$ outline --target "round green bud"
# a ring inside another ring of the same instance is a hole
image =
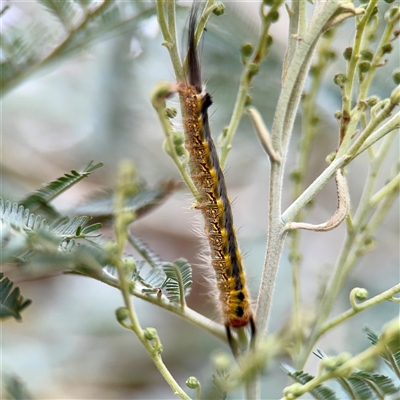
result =
[[[400,7],[392,7],[385,13],[384,17],[387,23],[394,23],[399,19],[400,15]]]
[[[246,96],[245,103],[245,107],[247,107],[251,105],[253,100],[251,96],[248,93]]]
[[[390,101],[395,104],[399,104],[400,102],[400,85],[398,85],[392,92],[390,96]]]
[[[291,180],[295,183],[299,183],[302,178],[302,174],[300,170],[295,169],[295,170],[292,171],[289,176]]]
[[[244,43],[241,47],[241,52],[244,57],[248,57],[252,54],[254,49],[253,48],[252,44],[248,43]]]
[[[343,54],[343,58],[344,56],[345,60],[349,61],[350,60],[352,55],[353,49],[352,47],[348,47],[344,50]]]
[[[335,358],[333,357],[326,357],[321,360],[321,364],[327,371],[331,371],[335,369],[337,367],[337,363]]]
[[[273,37],[271,35],[267,35],[266,39],[265,40],[265,45],[266,47],[270,47],[273,43]]]
[[[391,4],[396,0],[384,0],[386,3]]]
[[[369,372],[373,372],[375,369],[376,371],[377,365],[376,360],[372,359],[366,359],[361,362],[358,367],[364,371]],[[350,371],[353,372],[355,371]]]
[[[400,70],[395,70],[393,73],[393,79],[396,84],[400,84]]]
[[[364,73],[368,72],[371,66],[371,63],[368,61],[363,61],[359,63],[358,66],[360,72]]]
[[[250,63],[248,67],[251,74],[251,75],[255,75],[258,74],[259,70],[259,65],[254,63]]]
[[[289,260],[291,263],[296,262],[300,262],[302,259],[301,255],[298,252],[292,251],[289,254]]]
[[[390,43],[386,43],[388,44],[383,45],[381,49],[383,54],[388,54],[392,52],[393,50],[393,45]]]
[[[302,394],[302,386],[300,383],[296,383],[288,387],[292,390],[290,390],[291,394],[295,396],[294,398],[296,398]]]
[[[166,117],[170,119],[175,118],[177,115],[177,109],[173,107],[169,108],[166,108],[164,111]]]
[[[114,242],[107,242],[104,247],[103,247],[105,251],[111,253],[115,253],[117,251],[118,247],[116,243]]]
[[[335,31],[334,29],[330,29],[328,30],[323,33],[323,37],[326,38],[330,38],[334,36]]]
[[[317,75],[318,71],[320,71],[320,66],[316,64],[317,65],[312,65],[310,68],[309,73],[311,77],[313,77]]]
[[[191,389],[197,389],[200,385],[200,384],[197,378],[193,376],[190,376],[186,381],[186,386]]]
[[[132,280],[128,282],[128,286],[130,293],[133,293],[134,291],[136,282]]]
[[[162,83],[158,83],[154,89],[153,90],[151,97],[151,101],[154,107],[156,108],[165,103],[165,99],[169,97],[171,94],[171,84],[163,82]]]
[[[366,103],[367,103],[369,107],[372,107],[376,105],[380,100],[378,96],[372,95],[374,96],[371,96],[366,99]]]
[[[125,307],[119,307],[116,311],[116,317],[119,322],[121,322],[129,318],[129,310]]]
[[[124,260],[124,265],[127,271],[135,271],[136,269],[136,265],[135,261],[132,258],[128,258]]]
[[[400,331],[399,326],[398,319],[396,319],[391,321],[384,325],[382,329],[382,333],[379,339],[379,341],[384,340],[386,343],[390,341],[394,341],[398,343],[400,339]]]
[[[228,369],[232,364],[232,359],[229,354],[225,352],[219,351],[214,355],[213,360],[216,370],[221,370],[223,371]]]
[[[336,358],[337,365],[338,367],[343,365],[345,363],[351,359],[351,354],[347,352],[342,352],[344,353],[339,354]]]
[[[144,328],[143,334],[144,332],[144,337],[148,340],[154,340],[157,336],[157,330],[155,328],[149,327],[145,329]]]
[[[358,289],[354,292],[355,294],[355,298],[358,300],[362,301],[367,299],[369,294],[368,295],[368,291],[364,288],[356,288]]]
[[[182,156],[185,154],[183,145],[184,139],[183,135],[181,133],[177,132],[176,131],[173,135],[173,141],[175,149],[176,152],[178,156]]]
[[[219,16],[223,14],[224,14],[225,10],[225,5],[222,3],[216,3],[216,7],[213,11],[213,14]]]
[[[334,114],[334,117],[338,120],[340,120],[342,116],[342,112],[341,110],[337,110]]]
[[[273,6],[275,1],[276,0],[263,0],[263,4],[269,6]]]
[[[311,119],[310,122],[310,123],[312,126],[316,126],[320,121],[320,117],[314,115]]]
[[[325,159],[325,161],[329,164],[331,164],[335,159],[337,154],[335,153],[337,152],[333,152],[329,154]]]
[[[183,135],[179,132],[175,132],[173,135],[173,142],[175,146],[181,146],[183,143],[184,139]]]
[[[360,52],[361,58],[362,60],[371,61],[372,61],[374,55],[373,54],[370,50],[363,50]]]
[[[336,58],[336,53],[334,51],[330,50],[326,50],[323,54],[324,57],[328,60],[335,60]]]
[[[375,240],[373,236],[370,235],[366,237],[363,244],[364,246],[364,251],[372,251],[374,249],[375,245]]]
[[[268,20],[273,23],[279,20],[279,12],[275,10],[274,10],[270,12],[269,12],[267,16]]]
[[[340,87],[343,87],[345,85],[347,78],[345,74],[343,73],[337,73],[334,77],[334,83]]]

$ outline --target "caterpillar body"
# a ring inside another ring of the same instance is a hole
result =
[[[178,91],[183,105],[185,140],[185,146],[190,155],[190,171],[193,181],[201,196],[201,201],[195,206],[202,212],[205,223],[205,232],[210,246],[212,266],[215,272],[219,295],[220,304],[229,343],[235,353],[231,328],[240,328],[250,325],[252,338],[255,334],[255,325],[243,269],[241,256],[236,237],[231,206],[226,187],[224,175],[219,160],[216,148],[211,135],[208,114],[208,109],[212,103],[211,95],[203,90],[200,65],[195,42],[195,34],[199,3],[195,2],[191,10],[189,21],[188,44],[188,81],[181,84]]]

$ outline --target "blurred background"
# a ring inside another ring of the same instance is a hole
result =
[[[2,103],[1,197],[17,201],[42,185],[92,161],[105,163],[103,167],[53,202],[57,208],[66,212],[97,191],[114,187],[118,165],[124,159],[133,160],[142,178],[151,186],[168,179],[181,180],[174,164],[163,150],[164,136],[150,100],[151,91],[159,81],[174,82],[173,70],[158,27],[154,3],[127,3],[121,7],[121,25],[100,35],[90,45],[42,68],[5,93]],[[83,277],[62,275],[17,281],[23,295],[34,302],[23,314],[23,324],[8,319],[2,326],[2,371],[19,377],[36,399],[167,399],[175,397],[132,332],[123,329],[115,320],[115,310],[123,304],[121,293],[99,282]],[[227,163],[226,178],[241,247],[252,297],[256,299],[264,258],[267,229],[269,162],[258,141],[248,118],[244,116],[234,139]],[[229,123],[241,75],[240,46],[245,42],[255,43],[259,28],[258,1],[227,2],[225,15],[211,18],[202,46],[203,75],[214,101],[211,111],[211,126],[215,139]],[[188,190],[183,187],[158,208],[135,223],[132,228],[163,260],[188,259],[194,270],[194,286],[187,300],[190,307],[211,318],[216,318],[215,307],[209,299],[204,277],[208,268],[200,261],[201,241],[193,231],[195,211],[189,209],[191,202]],[[138,299],[133,299],[142,327],[152,326],[157,329],[164,348],[163,360],[182,387],[189,376],[195,375],[206,389],[211,384],[211,354],[218,349],[229,350],[226,344],[175,316]],[[396,202],[376,233],[376,250],[363,258],[351,275],[335,306],[335,315],[349,308],[348,294],[353,287],[366,287],[372,297],[399,281],[399,208]],[[333,42],[338,56],[329,68],[318,98],[321,128],[310,156],[307,182],[311,182],[326,166],[325,157],[337,147],[337,126],[333,113],[341,107],[341,93],[333,81],[334,73],[344,70],[343,49],[351,45],[354,34],[354,21],[346,21]],[[314,312],[321,283],[327,281],[346,232],[343,226],[329,233],[302,232],[301,293],[304,307]],[[280,89],[281,67],[287,40],[288,19],[282,8],[280,21],[272,27],[274,43],[250,91],[254,102],[270,129]],[[361,328],[365,322],[376,330],[400,311],[396,304],[384,303],[355,317],[330,333],[317,346],[327,354],[345,351],[360,352],[369,345]],[[38,2],[10,1],[2,17],[2,32],[6,35],[16,29],[29,29],[34,25],[54,33],[54,44],[61,43],[64,34],[56,18]],[[285,249],[278,277],[269,331],[276,334],[289,321],[292,305],[292,282],[290,265]],[[318,196],[307,220],[317,223],[325,221],[336,208],[335,186],[331,182]],[[278,399],[289,380],[275,361],[265,373],[262,390],[266,399]],[[368,167],[367,157],[361,156],[347,169],[353,209],[358,204]],[[384,73],[378,73],[371,93],[386,98],[395,86],[389,74],[399,63],[399,52],[395,50]],[[180,2],[177,12],[178,36],[183,51],[190,3]],[[301,133],[301,114],[294,129],[287,168],[288,176],[295,164],[299,137]],[[398,141],[386,160],[380,182],[381,187],[399,158]],[[285,179],[283,210],[292,202],[290,179]],[[312,356],[305,370],[315,374],[316,359]],[[111,239],[112,231],[106,227],[103,236]],[[228,398],[242,398],[239,391]],[[41,48],[46,53],[49,43]]]

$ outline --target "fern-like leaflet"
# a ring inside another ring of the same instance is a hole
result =
[[[4,274],[0,272],[0,319],[3,319],[11,317],[15,318],[17,320],[21,320],[22,318],[20,313],[28,306],[32,303],[30,299],[25,299],[21,296],[19,287],[12,288],[14,283],[7,278],[4,278]]]

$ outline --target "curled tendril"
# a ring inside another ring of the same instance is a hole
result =
[[[361,301],[365,301],[368,297],[368,292],[365,288],[361,288],[357,287],[353,289],[352,289],[350,293],[349,298],[353,310],[358,311],[359,309],[359,305],[356,300]]]

